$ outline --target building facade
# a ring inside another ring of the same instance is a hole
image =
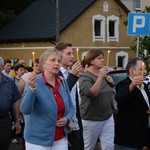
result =
[[[113,66],[125,67],[127,63],[128,59],[135,56],[135,52],[131,50],[130,46],[134,45],[134,37],[127,36],[127,27],[125,23],[127,20],[129,10],[125,6],[120,0],[88,0],[83,2],[82,7],[80,4],[76,5],[77,1],[72,0],[72,2],[77,7],[71,5],[71,0],[69,0],[67,4],[70,2],[70,7],[62,3],[65,1],[61,0],[62,8],[67,7],[68,11],[64,12],[64,10],[60,8],[60,25],[64,26],[66,19],[70,18],[70,22],[60,30],[60,41],[66,41],[72,43],[75,55],[76,55],[76,49],[79,48],[80,60],[83,59],[87,51],[92,48],[99,49],[103,49],[106,59],[108,50],[110,50],[110,65]],[[14,35],[14,40],[13,37],[7,38],[8,33],[6,29],[11,28],[17,32],[18,32],[14,25],[8,24],[2,32],[0,30],[0,55],[4,58],[9,58],[13,60],[20,58],[25,59],[28,65],[32,60],[32,53],[34,50],[36,58],[40,57],[42,52],[49,48],[53,48],[56,42],[55,38],[55,34],[48,38],[44,38],[48,35],[46,33],[52,30],[57,31],[51,26],[47,27],[47,32],[45,31],[44,36],[37,39],[36,34],[41,31],[46,30],[45,27],[36,30],[37,26],[43,21],[42,17],[38,16],[38,20],[40,17],[41,19],[40,23],[35,23],[35,29],[34,27],[28,31],[25,27],[29,24],[33,25],[32,21],[36,18],[30,19],[32,20],[26,18],[30,17],[36,15],[35,9],[42,12],[39,15],[43,12],[41,6],[41,4],[37,5],[37,3],[40,3],[40,0],[35,2],[17,18],[19,21],[16,21],[16,27],[18,23],[18,31],[20,26],[23,21],[26,26],[23,25],[21,30],[22,34],[18,36],[18,40]],[[50,8],[55,1],[44,0],[42,6],[47,1]],[[45,20],[55,17],[49,16]],[[74,17],[73,15],[79,11],[79,13]],[[50,20],[51,22],[55,22],[55,20]],[[43,26],[47,23],[43,22]],[[35,35],[33,39],[31,35]],[[14,31],[11,35],[15,34]],[[36,7],[40,5],[40,8]],[[61,17],[62,14],[65,17]],[[25,18],[27,19],[25,20],[21,18]],[[86,3],[88,5],[85,7]],[[53,13],[47,12],[49,14]],[[1,32],[3,34],[1,37]],[[46,13],[44,16],[46,17]],[[69,16],[73,16],[72,18]]]

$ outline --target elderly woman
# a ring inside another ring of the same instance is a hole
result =
[[[72,117],[74,112],[74,108],[71,99],[69,90],[65,80],[59,77],[58,74],[60,68],[61,62],[61,53],[54,49],[52,50],[48,50],[44,52],[40,58],[40,61],[43,71],[41,74],[37,75],[33,73],[29,79],[27,84],[21,104],[21,110],[24,115],[28,115],[28,119],[25,125],[24,137],[26,142],[26,150],[34,150],[32,149],[39,150],[67,150],[68,146],[66,136],[66,127]]]
[[[113,88],[114,84],[112,78],[109,76],[107,76],[108,71],[108,67],[104,65],[104,55],[102,51],[100,50],[96,50],[92,49],[90,50],[89,50],[85,58],[85,59],[87,66],[86,71],[80,76],[79,81],[79,85],[81,97],[81,103],[80,107],[81,115],[83,126],[84,146],[85,150],[93,150],[97,141],[98,137],[99,138],[101,142],[101,146],[103,150],[113,150],[114,133],[114,129],[113,112],[112,106],[114,90]]]

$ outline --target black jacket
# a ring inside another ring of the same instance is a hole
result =
[[[141,92],[138,88],[135,88],[131,93],[129,90],[129,86],[131,82],[130,78],[128,77],[116,85],[116,94],[115,98],[117,102],[118,108],[117,120],[115,130],[115,144],[138,148],[143,146],[145,142],[146,137],[148,130],[148,116],[149,116],[147,112],[149,108],[148,107],[147,103],[145,101],[143,96]],[[144,84],[144,88],[150,101],[150,93],[146,84]]]

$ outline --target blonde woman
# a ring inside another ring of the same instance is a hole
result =
[[[32,149],[41,150],[67,150],[68,146],[66,136],[66,127],[72,117],[74,112],[74,108],[71,99],[69,89],[65,80],[59,77],[58,74],[60,68],[61,62],[61,54],[58,50],[54,49],[52,50],[48,50],[42,54],[40,58],[40,62],[43,70],[41,74],[38,75],[34,74],[29,78],[27,86],[25,88],[24,95],[21,104],[21,110],[24,115],[28,115],[28,119],[25,125],[24,137],[26,144],[26,150],[34,150]]]

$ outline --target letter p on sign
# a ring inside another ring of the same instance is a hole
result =
[[[137,28],[143,28],[145,25],[145,17],[143,16],[134,16],[133,19],[133,30],[131,31],[136,32]]]
[[[137,36],[141,35],[146,36],[150,35],[150,13],[129,13],[128,16],[128,25],[127,34],[133,36]]]

